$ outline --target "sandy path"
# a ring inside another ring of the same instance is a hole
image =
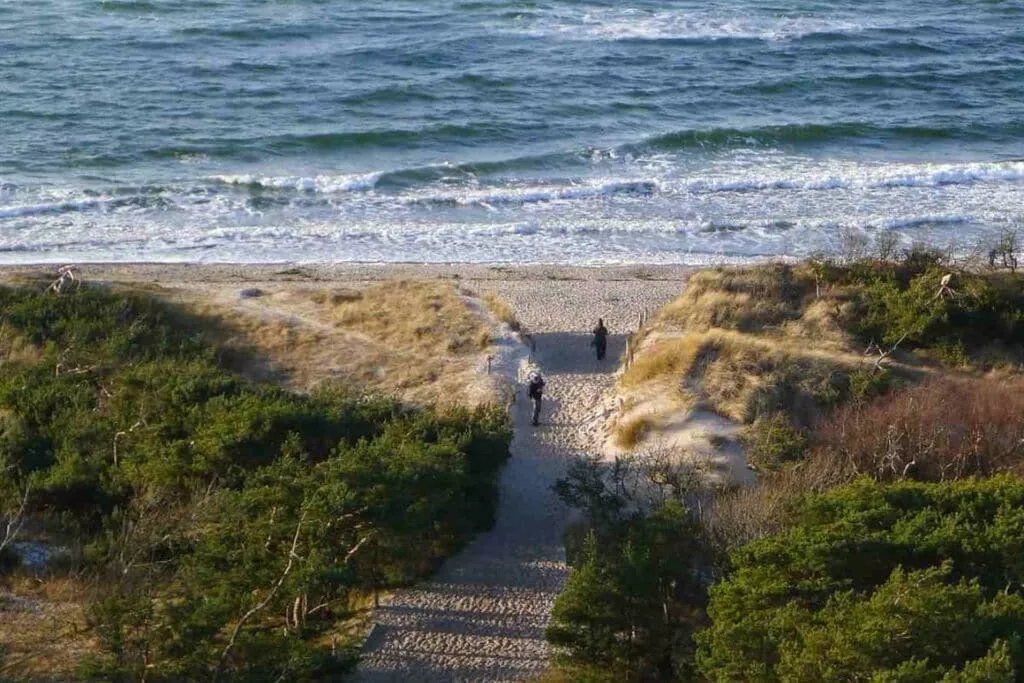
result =
[[[536,360],[544,370],[547,386],[540,428],[529,425],[529,405],[522,393],[513,410],[515,429],[512,458],[504,470],[496,527],[449,560],[430,581],[395,594],[376,612],[376,627],[366,645],[357,681],[411,681],[524,680],[544,670],[551,651],[543,635],[554,602],[568,574],[561,538],[569,513],[550,489],[572,458],[589,450],[601,440],[602,413],[627,330],[643,307],[656,308],[680,292],[680,280],[517,280],[468,282],[468,286],[495,291],[509,302],[537,340]],[[599,366],[589,346],[589,332],[601,315],[614,334],[609,341],[608,358]]]

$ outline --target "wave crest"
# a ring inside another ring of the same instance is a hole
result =
[[[631,8],[603,8],[582,12],[556,11],[534,15],[531,21],[517,28],[516,32],[537,37],[600,41],[693,41],[754,40],[775,42],[801,39],[817,35],[844,36],[857,34],[869,29],[880,28],[885,25],[856,18],[837,16],[760,16],[728,12],[671,10],[647,11]]]

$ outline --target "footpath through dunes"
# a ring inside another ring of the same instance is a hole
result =
[[[495,293],[511,305],[536,342],[535,361],[541,366],[548,384],[539,428],[530,426],[530,406],[521,387],[513,411],[515,429],[512,456],[503,473],[496,526],[443,565],[431,580],[397,593],[382,601],[355,680],[364,681],[480,681],[525,680],[544,671],[551,653],[544,634],[553,604],[569,573],[561,540],[570,513],[550,489],[572,458],[591,452],[604,440],[601,431],[610,408],[608,400],[627,331],[635,328],[640,310],[658,308],[681,291],[681,278],[641,279],[618,273],[615,280],[602,280],[600,271],[589,271],[574,279],[505,279],[463,280],[471,288]],[[602,316],[611,331],[607,358],[599,365],[589,344],[590,330]]]

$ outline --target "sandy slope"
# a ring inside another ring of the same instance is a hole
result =
[[[523,680],[545,669],[550,652],[543,633],[554,601],[568,574],[560,539],[569,514],[549,488],[564,473],[567,461],[600,443],[614,374],[626,333],[643,307],[656,308],[681,290],[679,279],[603,281],[591,278],[577,280],[490,280],[473,284],[494,291],[511,303],[536,340],[536,361],[542,366],[547,380],[547,397],[539,429],[529,425],[529,406],[521,391],[513,412],[516,428],[512,459],[502,474],[502,494],[496,527],[446,563],[431,580],[394,595],[376,612],[376,627],[366,645],[357,680],[365,681]],[[606,361],[599,366],[589,346],[589,332],[600,315],[613,332]]]

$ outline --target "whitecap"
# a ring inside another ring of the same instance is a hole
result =
[[[384,173],[379,171],[373,173],[306,176],[266,176],[250,174],[224,175],[210,176],[208,180],[217,183],[232,186],[238,186],[312,193],[331,194],[372,190]]]
[[[666,40],[748,40],[781,41],[798,39],[817,34],[856,34],[868,29],[881,27],[885,24],[838,16],[761,16],[738,12],[670,10],[648,11],[631,8],[602,8],[581,12],[558,10],[539,14],[527,23],[521,23],[512,30],[521,34],[577,40],[614,41],[629,40],[661,41]]]

